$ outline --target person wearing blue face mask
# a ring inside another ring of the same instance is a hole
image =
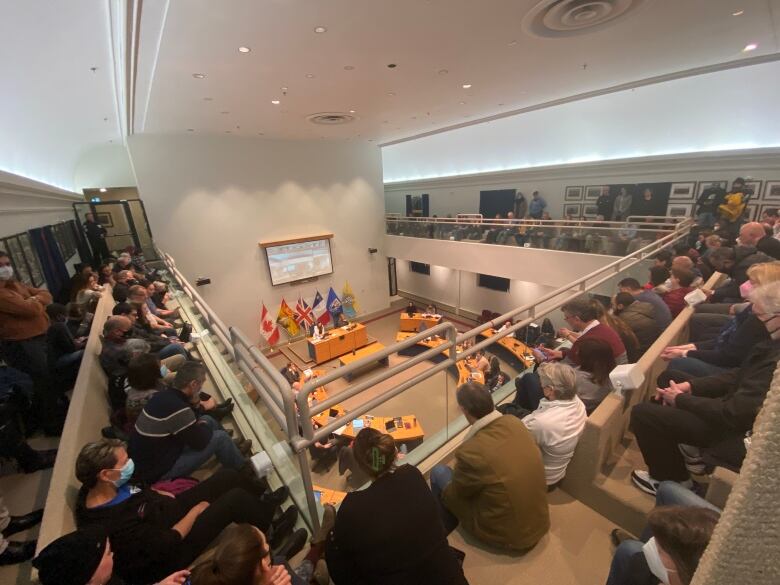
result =
[[[291,506],[276,521],[272,521],[276,509],[289,493],[285,488],[263,497],[264,487],[238,471],[223,469],[178,496],[133,484],[132,478],[135,467],[122,442],[115,440],[104,440],[84,445],[76,461],[76,477],[82,484],[76,503],[76,520],[79,530],[99,526],[110,540],[114,555],[114,574],[129,583],[153,583],[176,571],[186,568],[202,553],[227,525],[240,522],[252,524],[269,535],[270,547],[292,557],[297,551],[286,550],[281,544],[292,531],[298,515],[297,507]]]

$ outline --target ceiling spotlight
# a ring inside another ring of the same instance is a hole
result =
[[[204,97],[203,100],[206,101],[213,101],[213,98],[211,97]]]
[[[98,190],[102,193],[108,192],[107,191],[107,189],[105,188],[101,188]]]
[[[470,89],[472,86],[472,84],[468,83],[467,84],[463,84],[462,87],[464,89]]]
[[[190,128],[188,128],[187,131],[190,132],[194,132],[194,129]]]
[[[391,68],[396,68],[397,66],[397,64],[393,63],[389,64],[388,63],[387,67],[393,69]]]
[[[314,32],[318,34],[324,33],[327,32],[327,28],[323,26],[318,26],[314,28]]]
[[[508,46],[512,47],[517,45],[517,41],[515,40],[513,40],[508,43]]]
[[[280,100],[271,100],[271,103],[274,105],[278,105],[280,104]]]
[[[466,102],[464,101],[460,101],[459,104],[462,105],[466,105]]]
[[[348,111],[350,112],[349,113],[353,114],[356,113],[356,110],[352,109]]]
[[[231,130],[227,130],[224,132],[230,134],[231,132]]]
[[[743,48],[742,52],[750,52],[758,48],[758,44],[754,43],[750,43]]]
[[[346,65],[348,66],[344,66],[344,70],[346,70],[350,71],[355,69],[355,67],[350,65]]]
[[[307,79],[311,79],[315,77],[314,74],[308,73],[304,75]]]
[[[449,73],[450,72],[446,69],[440,69],[438,72],[439,75],[445,75]]]
[[[244,46],[240,46],[238,49],[239,52],[244,54],[249,53],[251,52],[251,48]]]
[[[388,96],[393,97],[397,94],[396,93],[392,91],[387,93]]]
[[[284,86],[279,89],[284,93],[286,93],[288,91],[288,87],[287,87]]]
[[[192,76],[197,79],[202,79],[206,77],[206,75],[201,73],[193,73]]]
[[[732,13],[732,16],[736,17],[744,14],[744,10],[740,10]]]
[[[226,115],[230,113],[229,111],[222,111],[220,112],[222,115]]]

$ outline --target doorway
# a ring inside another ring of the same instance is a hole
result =
[[[140,199],[125,199],[117,201],[93,201],[73,204],[75,215],[82,230],[85,223],[85,217],[87,213],[93,213],[96,222],[101,224],[107,231],[105,239],[109,250],[114,255],[130,246],[141,250],[146,260],[157,260],[158,256],[154,247],[152,235],[143,203]]]

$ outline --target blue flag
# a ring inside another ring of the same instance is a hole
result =
[[[328,290],[327,303],[327,309],[331,314],[335,322],[338,315],[342,313],[342,304],[339,298],[335,292],[332,287]]]

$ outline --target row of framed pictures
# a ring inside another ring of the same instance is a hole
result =
[[[588,203],[564,203],[563,217],[595,219],[597,215],[597,205]],[[692,216],[694,203],[687,203],[674,201],[670,201],[667,208],[666,216],[677,217],[688,217]],[[767,203],[749,203],[746,209],[746,221],[757,221],[762,215],[766,209],[772,208],[777,209],[779,204]]]
[[[695,202],[704,190],[713,187],[718,187],[728,190],[729,185],[727,180],[717,181],[685,182],[671,184],[669,201],[690,201]],[[766,201],[780,201],[780,181],[766,181],[765,187],[762,180],[751,180],[745,182],[747,188],[753,192],[752,199],[762,199]],[[572,186],[566,187],[564,199],[565,202],[587,201],[596,201],[605,188],[609,188],[609,185],[591,185],[587,186]],[[763,197],[762,196],[762,186],[764,186]]]

